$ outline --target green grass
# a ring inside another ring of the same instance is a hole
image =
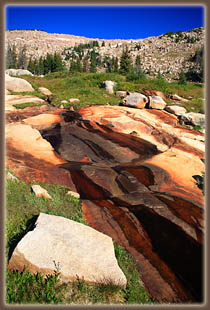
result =
[[[23,102],[25,103],[18,104],[14,104],[12,105],[18,109],[23,109],[27,107],[41,106],[44,104],[42,103],[37,103],[27,102]]]
[[[31,275],[27,270],[23,272],[6,270],[6,302],[9,304],[43,304],[47,303],[54,304],[143,304],[152,302],[141,284],[140,277],[135,263],[130,254],[120,246],[114,243],[116,257],[120,266],[127,278],[127,287],[124,289],[112,284],[89,284],[79,279],[68,283],[62,284],[59,279],[59,270],[54,269],[56,274],[43,278],[41,274]],[[27,232],[40,212],[64,217],[88,225],[85,221],[82,212],[80,200],[66,194],[70,188],[56,185],[40,184],[51,195],[52,199],[36,198],[34,193],[31,190],[31,184],[27,184],[10,180],[7,180],[6,185],[6,255],[7,261],[11,256],[12,252],[17,244]]]
[[[49,74],[42,78],[34,76],[26,76],[25,79],[32,84],[36,92],[30,93],[39,96],[44,96],[38,92],[38,87],[46,87],[53,93],[52,98],[52,104],[59,107],[62,100],[68,100],[71,98],[76,98],[80,99],[80,103],[76,103],[72,104],[68,103],[64,104],[65,109],[73,106],[76,111],[81,107],[89,105],[103,105],[107,103],[114,105],[118,105],[121,100],[114,94],[112,95],[108,94],[102,86],[102,82],[105,80],[111,80],[116,82],[115,91],[120,90],[126,90],[132,92],[136,91],[141,92],[145,89],[159,90],[167,94],[171,94],[175,93],[184,98],[192,97],[195,100],[189,103],[193,107],[195,112],[199,112],[201,106],[194,102],[203,96],[203,84],[195,83],[188,83],[185,85],[181,85],[176,82],[169,83],[164,79],[157,79],[141,78],[133,81],[125,76],[115,73],[72,73],[65,71],[63,72],[57,72]],[[172,101],[167,100],[167,104]],[[186,106],[189,111],[189,107],[186,104]]]

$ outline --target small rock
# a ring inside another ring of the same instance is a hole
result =
[[[43,189],[40,185],[34,185],[31,187],[37,198],[38,197],[43,197],[48,199],[52,199],[52,197],[48,194],[47,190]]]
[[[140,93],[136,92],[132,93],[131,93],[123,99],[123,105],[130,107],[140,108],[141,109],[145,108],[146,105],[148,101],[148,98],[144,95]]]
[[[64,109],[64,107],[62,103],[60,106],[61,109]]]
[[[162,110],[166,107],[166,102],[159,96],[149,96],[149,108],[155,109]]]
[[[103,85],[108,93],[110,94],[114,94],[114,86],[117,84],[115,82],[108,80],[104,81],[103,80]]]
[[[40,87],[39,86],[38,91],[45,95],[52,95],[52,92],[48,89],[44,87]]]
[[[122,99],[126,97],[127,93],[127,91],[117,91],[116,94],[116,96],[121,98]]]
[[[71,103],[80,103],[80,99],[76,98],[70,98],[69,101]]]
[[[181,97],[176,94],[172,94],[174,95],[170,95],[170,99],[175,100],[181,101],[184,102],[188,102],[188,100]]]
[[[150,96],[158,96],[165,100],[166,98],[165,94],[164,93],[160,91],[154,90],[143,89],[143,93],[144,91],[145,95]]]
[[[165,110],[166,108],[166,112],[167,111],[173,114],[177,115],[181,115],[186,113],[188,111],[183,107],[182,107],[174,105],[175,106],[166,106]]]
[[[62,100],[61,103],[64,104],[68,103],[68,101],[66,100]]]
[[[15,176],[13,175],[9,172],[7,172],[6,177],[6,179],[9,179],[14,181],[19,182],[19,179]]]
[[[76,192],[72,191],[68,191],[67,194],[73,196],[75,198],[80,199],[80,194]]]

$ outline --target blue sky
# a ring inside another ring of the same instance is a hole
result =
[[[56,33],[71,34],[90,38],[109,39],[130,39],[145,38],[149,36],[157,36],[170,31],[184,31],[199,27],[204,26],[205,7],[200,5],[170,6],[157,6],[153,5],[149,6],[104,6],[89,5],[75,6],[71,5],[65,6],[54,6],[10,5],[5,7],[5,28],[10,30],[15,29],[32,29],[43,30],[50,33]]]

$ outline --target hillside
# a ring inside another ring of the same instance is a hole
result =
[[[68,67],[69,61],[67,56],[73,52],[75,47],[79,45],[84,45],[94,41],[98,41],[98,47],[93,47],[100,57],[103,65],[103,59],[107,56],[120,58],[123,49],[127,46],[134,63],[137,55],[140,55],[141,59],[141,69],[149,76],[156,76],[159,72],[162,74],[169,80],[177,78],[182,68],[186,73],[192,65],[193,66],[192,58],[197,50],[201,49],[204,45],[205,33],[205,28],[197,28],[184,32],[180,31],[176,33],[171,32],[155,37],[150,37],[143,39],[138,39],[122,40],[124,39],[109,40],[93,38],[89,38],[63,34],[53,34],[35,30],[20,30],[6,31],[5,40],[5,50],[7,51],[8,43],[10,46],[15,45],[17,53],[25,46],[27,59],[45,56],[49,53],[53,54],[55,52],[61,54]],[[91,51],[88,48],[84,50],[84,55]],[[105,70],[102,65],[101,71]]]

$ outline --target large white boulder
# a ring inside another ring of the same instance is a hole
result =
[[[57,268],[60,273],[60,279],[65,282],[73,280],[78,278],[83,279],[88,282],[99,283],[111,283],[125,287],[127,281],[125,275],[119,267],[115,256],[113,243],[111,238],[97,231],[90,227],[62,217],[40,213],[35,225],[34,230],[27,233],[18,244],[15,249],[9,262],[9,269],[23,270],[28,267],[31,273],[35,273],[40,272],[44,275],[53,274]]]
[[[4,72],[7,72],[5,73],[11,76],[15,76],[28,75],[33,76],[33,75],[30,71],[23,69],[8,69]]]
[[[27,92],[34,91],[34,89],[31,85],[30,83],[23,79],[9,76],[8,74],[5,74],[5,87],[8,91],[9,90],[16,92]]]

